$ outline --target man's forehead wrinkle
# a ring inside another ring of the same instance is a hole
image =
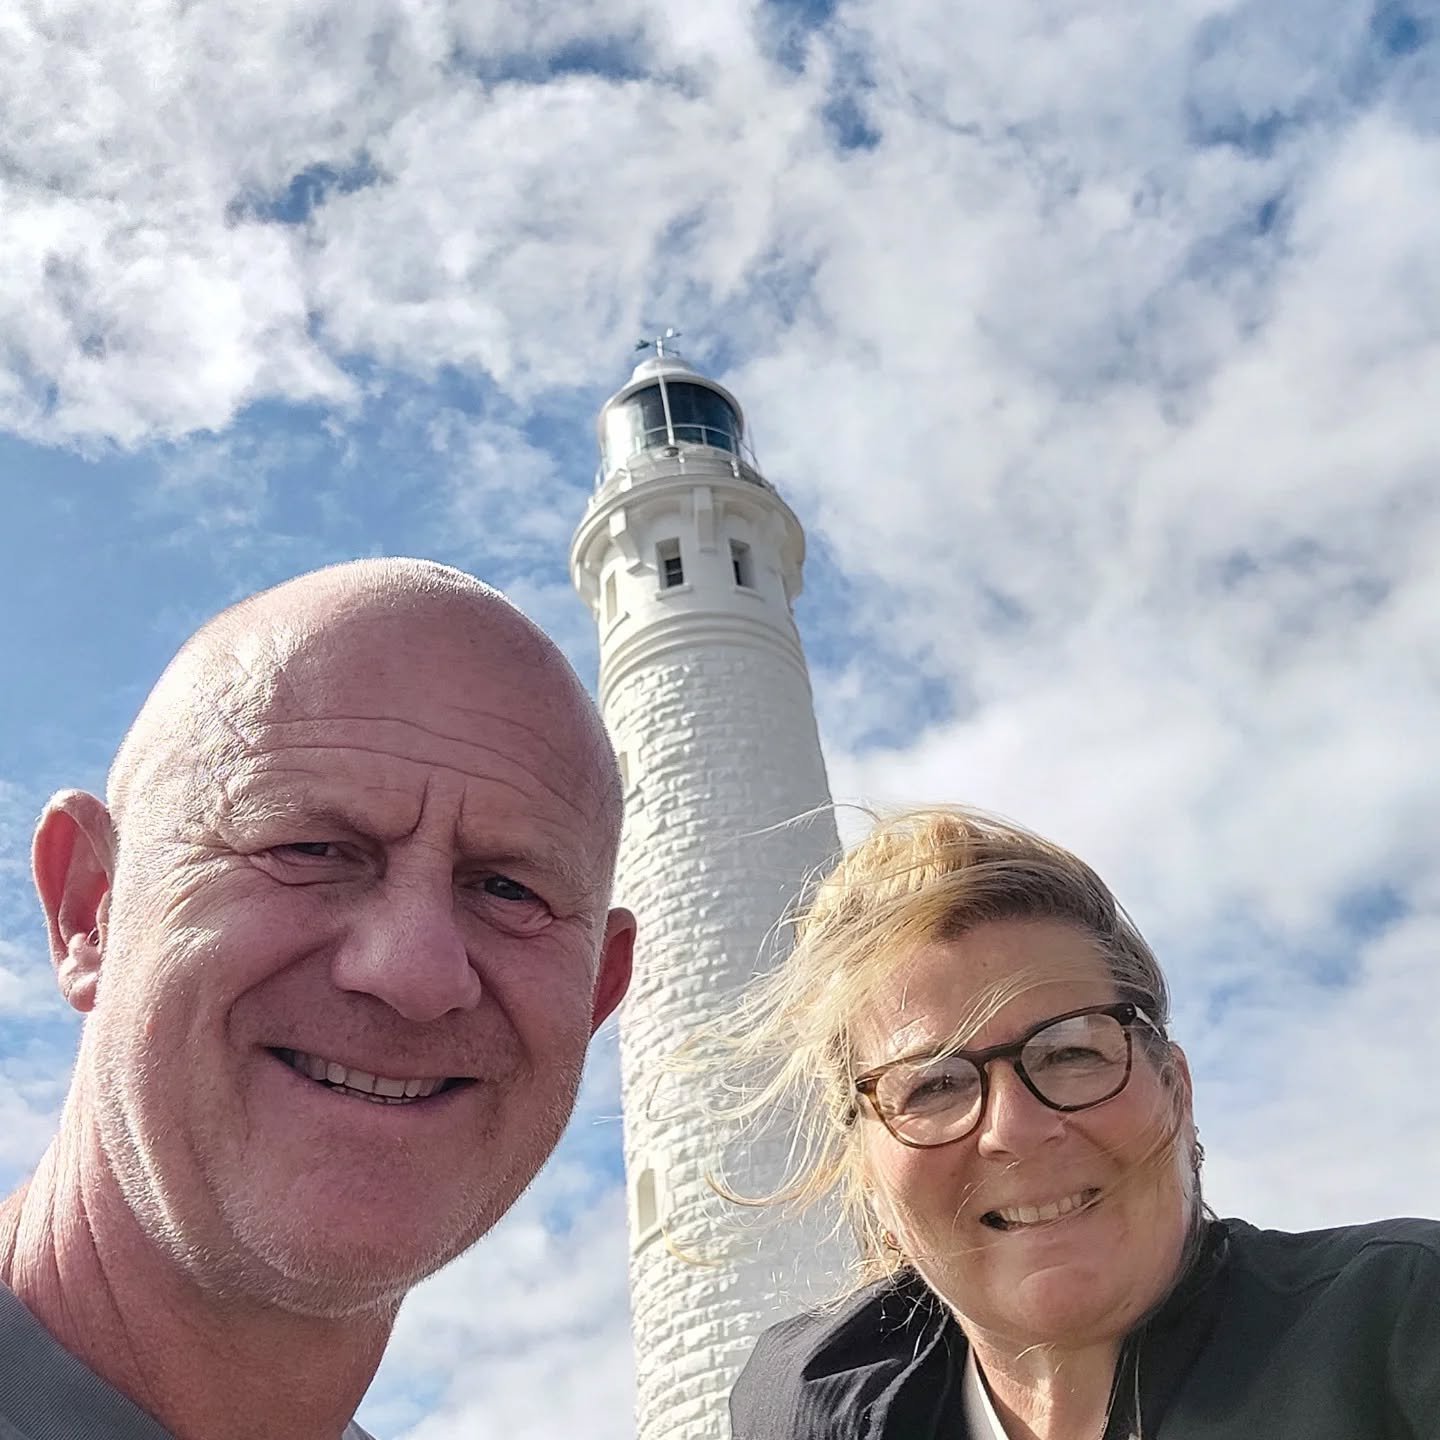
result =
[[[501,762],[502,767],[521,771],[551,796],[567,802],[577,793],[605,788],[592,766],[575,764],[575,752],[553,744],[543,732],[522,721],[496,714],[492,720],[542,743],[554,765],[539,763],[533,758],[516,756],[513,747],[500,743],[488,743],[469,734],[439,728],[411,716],[392,714],[336,714],[323,717],[265,717],[262,730],[278,732],[271,741],[269,736],[257,737],[251,748],[273,754],[284,752],[360,752],[382,756],[393,756],[463,774],[470,773],[437,751],[447,747],[460,747],[475,760],[485,757]],[[346,731],[349,726],[362,730],[391,726],[401,735],[418,735],[433,743],[410,754],[385,746],[380,735],[361,736]],[[490,766],[485,767],[485,776],[491,778]]]
[[[350,803],[321,794],[292,788],[256,792],[245,788],[232,797],[221,820],[221,828],[242,833],[251,827],[262,827],[274,822],[305,825],[316,829],[318,838],[336,838],[345,832],[353,831],[386,841],[412,833],[420,813],[412,792],[385,787],[374,787],[370,799],[377,793],[384,797],[387,804],[396,799],[408,802],[403,811],[397,810],[383,817],[367,812],[364,804]]]
[[[147,696],[116,757],[110,778],[120,800],[153,750],[177,736],[202,729],[207,719],[226,720],[225,707],[237,712],[269,699],[281,661],[270,630],[247,631],[238,628],[226,613],[202,627],[178,651]]]
[[[218,822],[222,830],[282,821],[370,835],[384,842],[412,835],[421,824],[431,790],[432,773],[419,795],[413,787],[376,784],[360,796],[343,786],[335,793],[314,771],[283,768],[261,771],[264,780],[295,777],[301,782],[276,788],[225,787],[225,812]],[[523,808],[531,822],[517,833],[511,819],[497,823],[492,799],[476,823],[467,823],[467,811],[472,808],[467,791],[461,803],[452,840],[458,859],[505,868],[507,863],[533,865],[559,876],[576,894],[594,892],[601,877],[592,861],[593,849],[569,844],[575,828],[560,817],[541,820],[528,802]],[[367,806],[377,795],[402,802],[384,815]]]
[[[499,774],[486,773],[483,777],[453,764],[434,760],[415,760],[411,763],[426,765],[433,770],[443,770],[467,781],[479,779],[513,794],[530,808],[536,800],[536,786],[568,807],[574,804],[574,792],[551,784],[537,776],[531,769],[512,759],[506,751],[474,746],[476,750],[496,755],[514,769],[522,771],[531,784]],[[292,744],[284,747],[284,753],[313,753],[323,755],[345,754],[371,756],[384,760],[394,758],[394,751],[379,745],[350,742],[342,745],[319,742],[311,744]],[[311,778],[322,772],[277,764],[261,766],[260,774],[285,776],[293,771]],[[256,755],[256,759],[274,758]]]
[[[271,717],[276,725],[323,719],[347,720],[388,719],[421,724],[408,709],[398,714],[384,700],[385,691],[424,694],[427,705],[453,714],[450,726],[428,724],[437,738],[467,742],[471,727],[516,727],[544,747],[554,761],[571,768],[581,735],[593,735],[605,751],[611,750],[592,700],[561,654],[514,611],[510,614],[528,628],[521,632],[522,644],[498,643],[494,633],[460,634],[444,631],[438,645],[426,651],[412,643],[418,625],[402,616],[363,616],[337,630],[319,632],[288,661],[281,676],[285,698],[294,704],[276,706]],[[480,693],[512,697],[508,706],[480,699]],[[377,695],[373,706],[356,695],[357,685]],[[425,627],[431,640],[438,634],[433,622]]]
[[[118,832],[131,839],[137,829],[157,833],[168,817],[182,813],[193,826],[204,829],[213,819],[225,785],[249,749],[246,737],[224,698],[223,687],[212,683],[207,689],[196,688],[173,707],[163,703],[142,714],[118,759],[112,778],[111,803]]]
[[[236,686],[218,689],[206,711],[196,714],[194,744],[190,759],[190,769],[198,794],[211,796],[211,805],[200,807],[218,818],[229,810],[246,761],[256,753],[252,731],[255,717],[254,690]]]
[[[357,778],[347,761],[364,762],[360,789],[350,795],[401,801],[407,814],[418,815],[421,791],[404,780],[383,780],[380,767],[369,763],[369,756],[383,762],[400,756],[404,764],[426,768],[423,785],[426,792],[436,773],[453,774],[463,787],[462,815],[476,804],[472,788],[477,782],[486,788],[485,813],[494,810],[496,789],[516,799],[515,809],[539,821],[547,818],[536,809],[542,797],[554,803],[550,822],[573,826],[577,818],[591,826],[604,808],[604,796],[594,794],[594,785],[557,785],[505,749],[470,743],[468,749],[473,769],[455,763],[455,756],[404,754],[380,742],[373,734],[344,736],[332,734],[317,740],[288,736],[280,744],[252,746],[230,773],[245,798],[245,816],[258,816],[262,804],[277,818],[298,813],[323,795],[332,809],[337,808],[334,791],[354,785]],[[501,763],[479,764],[480,758],[489,756]],[[376,722],[365,722],[368,731]]]

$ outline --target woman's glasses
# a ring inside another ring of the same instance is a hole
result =
[[[1096,1106],[1120,1093],[1129,1080],[1133,1061],[1132,1027],[1138,1020],[1160,1037],[1163,1033],[1143,1010],[1128,1001],[1070,1012],[1041,1022],[1014,1042],[984,1049],[894,1060],[863,1074],[854,1081],[855,1093],[866,1097],[879,1119],[899,1142],[917,1148],[931,1148],[962,1140],[977,1128],[987,1105],[990,1063],[1008,1059],[1026,1088],[1046,1107],[1068,1113]]]

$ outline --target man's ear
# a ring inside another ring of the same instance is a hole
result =
[[[592,1035],[623,999],[630,982],[637,925],[634,915],[628,909],[616,908],[610,911],[607,919],[592,1014]]]
[[[46,917],[51,951],[61,992],[75,1010],[86,1013],[94,1007],[104,944],[115,855],[114,828],[107,808],[97,797],[82,791],[61,791],[50,799],[37,827],[32,850],[33,879]]]

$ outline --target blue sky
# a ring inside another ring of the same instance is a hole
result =
[[[566,576],[566,549],[594,472],[593,412],[627,375],[635,337],[675,323],[688,354],[741,398],[762,466],[807,523],[812,548],[800,610],[835,793],[843,803],[965,799],[1005,811],[1077,847],[1111,879],[1167,961],[1195,1071],[1211,1198],[1220,1209],[1290,1226],[1440,1210],[1440,1125],[1422,1059],[1440,1046],[1440,783],[1432,758],[1440,692],[1440,462],[1432,418],[1440,363],[1440,4],[1334,0],[989,6],[870,0],[804,5],[597,0],[560,8],[436,0],[141,0],[27,5],[0,29],[0,614],[5,615],[0,739],[0,1180],[22,1175],[50,1134],[76,1032],[52,996],[23,860],[35,811],[57,785],[99,785],[112,748],[171,651],[207,615],[252,589],[345,556],[410,552],[456,563],[509,590],[594,678],[595,637]],[[415,1294],[364,1414],[379,1433],[419,1440],[631,1435],[613,1035],[599,1045],[574,1129],[536,1189],[478,1250]]]

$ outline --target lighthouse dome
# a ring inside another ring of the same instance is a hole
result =
[[[701,447],[739,457],[744,454],[744,421],[739,405],[723,387],[698,372],[680,356],[668,353],[649,357],[637,364],[628,383],[605,404],[598,419],[602,480],[648,450],[676,455],[682,448]]]

